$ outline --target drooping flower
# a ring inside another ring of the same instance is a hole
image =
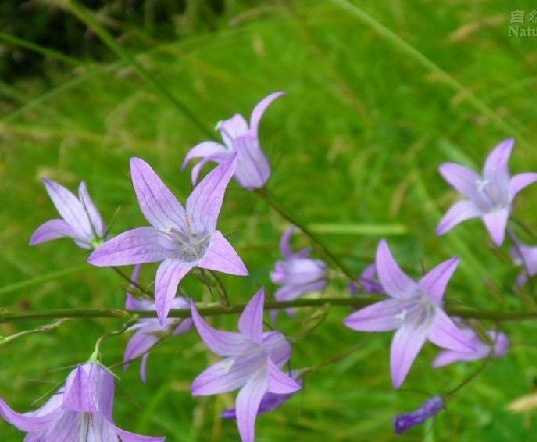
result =
[[[433,366],[439,368],[458,361],[473,361],[489,357],[494,358],[498,358],[504,356],[510,348],[510,343],[507,335],[496,330],[488,330],[486,334],[490,340],[490,344],[482,341],[475,332],[474,330],[469,327],[460,328],[469,338],[474,350],[463,352],[459,351],[447,350],[440,352],[433,362]]]
[[[196,182],[201,169],[206,163],[211,161],[220,163],[236,153],[238,161],[234,176],[241,187],[250,190],[263,187],[269,178],[271,171],[269,161],[261,147],[258,136],[258,129],[260,120],[267,107],[277,98],[281,96],[283,92],[277,92],[269,95],[257,104],[252,113],[249,124],[242,115],[236,114],[229,119],[219,122],[216,127],[221,133],[224,144],[208,141],[196,145],[187,153],[182,166],[183,170],[193,158],[201,158],[200,162],[193,167],[191,174],[192,182]]]
[[[508,166],[509,159],[514,143],[514,139],[507,139],[496,146],[487,158],[481,175],[468,168],[455,163],[445,163],[440,166],[440,172],[446,181],[466,198],[452,205],[440,222],[436,231],[437,235],[442,235],[461,222],[472,218],[481,217],[494,243],[499,246],[503,243],[506,227],[514,197],[524,188],[537,180],[537,173],[523,173],[510,177]]]
[[[92,249],[98,246],[105,239],[106,233],[106,228],[101,216],[90,197],[85,183],[81,182],[79,186],[79,193],[78,198],[70,191],[61,185],[49,179],[44,178],[43,181],[48,194],[60,215],[61,219],[52,219],[39,226],[33,234],[30,240],[30,245],[35,245],[52,240],[65,237],[73,238],[76,244],[80,247],[86,249]]]
[[[168,318],[162,323],[156,318],[139,318],[136,323],[128,329],[135,332],[129,341],[126,347],[123,358],[124,364],[124,369],[128,368],[128,362],[141,356],[140,377],[145,384],[147,377],[147,360],[149,355],[149,351],[165,336],[176,336],[180,334],[188,332],[192,326],[192,320],[189,318]],[[140,310],[155,311],[156,309],[154,301],[143,298],[137,298],[128,292],[125,307],[129,310]],[[179,296],[174,298],[171,305],[171,309],[189,309],[189,302],[184,298]],[[141,265],[136,265],[130,280],[137,283]]]
[[[455,325],[442,308],[442,301],[446,287],[458,264],[458,258],[451,258],[438,265],[416,282],[406,275],[399,267],[393,257],[385,240],[381,240],[377,249],[376,264],[380,281],[386,293],[391,299],[380,301],[351,314],[345,320],[345,324],[353,330],[378,332],[396,330],[391,344],[391,377],[395,388],[401,387],[415,358],[427,340],[441,347],[457,351],[474,351],[471,340]]]
[[[26,432],[25,442],[57,442],[61,441],[70,442],[88,441],[111,442],[162,442],[166,438],[145,436],[128,432],[115,426],[112,420],[112,410],[115,388],[113,375],[105,368],[95,363],[87,363],[82,365],[78,365],[69,375],[64,386],[57,391],[42,407],[32,412],[22,413],[15,412],[0,398],[0,416],[20,430]]]
[[[277,408],[281,406],[288,400],[298,392],[298,390],[290,393],[282,394],[278,394],[270,392],[265,393],[261,400],[258,411],[258,415],[272,411]],[[225,419],[237,419],[236,408],[225,409],[221,414],[221,417]],[[296,370],[290,371],[290,376],[302,387],[302,380],[299,374]]]
[[[193,395],[210,395],[229,392],[240,388],[236,401],[236,413],[238,429],[243,442],[253,442],[255,438],[255,422],[263,397],[268,393],[286,395],[298,391],[301,387],[292,377],[284,373],[280,368],[290,359],[291,347],[281,332],[263,332],[262,322],[264,299],[264,293],[261,289],[247,304],[238,322],[239,333],[216,330],[209,326],[199,314],[194,304],[191,304],[192,318],[201,337],[209,349],[214,353],[224,358],[198,375],[191,387]]]
[[[511,249],[511,254],[514,264],[523,267],[523,269],[516,279],[517,285],[525,285],[529,278],[537,274],[537,246],[531,246],[524,244],[517,239]]]
[[[394,421],[395,433],[400,434],[412,427],[420,424],[424,422],[428,419],[437,415],[444,407],[444,402],[440,396],[433,396],[418,409],[408,413],[399,414],[395,416]]]
[[[367,293],[385,294],[384,290],[378,279],[377,275],[376,264],[372,263],[364,269],[360,276],[358,283]],[[350,293],[357,296],[360,292],[358,286],[355,282],[351,282],[348,286]]]
[[[133,183],[142,212],[152,226],[136,228],[125,232],[106,242],[90,255],[88,262],[97,266],[112,266],[161,262],[156,273],[155,288],[155,300],[158,317],[163,324],[171,307],[180,281],[194,266],[236,275],[246,275],[247,271],[241,259],[220,231],[216,230],[216,225],[226,188],[236,166],[236,159],[232,158],[210,172],[196,187],[187,199],[186,211],[149,165],[139,158],[131,158],[131,174]]]
[[[326,264],[321,260],[308,258],[310,251],[309,249],[304,249],[294,252],[290,248],[290,237],[297,227],[293,226],[285,231],[280,240],[280,249],[285,259],[276,261],[274,270],[271,273],[271,281],[282,286],[275,293],[275,299],[279,301],[286,301],[295,299],[306,293],[321,290],[326,286],[327,280],[327,271]]]

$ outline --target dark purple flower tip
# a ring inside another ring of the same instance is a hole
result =
[[[395,434],[400,434],[412,427],[420,424],[424,422],[428,419],[438,414],[444,407],[444,402],[440,396],[433,396],[418,409],[411,412],[396,415],[394,419]]]

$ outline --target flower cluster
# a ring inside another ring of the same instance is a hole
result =
[[[242,310],[229,305],[225,288],[213,271],[238,276],[249,275],[246,266],[234,247],[217,227],[224,198],[232,177],[246,190],[262,189],[271,176],[270,163],[259,142],[259,123],[267,107],[283,93],[277,92],[267,96],[255,106],[249,122],[238,114],[217,124],[224,144],[208,141],[197,144],[185,156],[183,168],[196,158],[201,160],[192,168],[191,179],[195,186],[183,205],[147,162],[139,158],[130,158],[130,170],[133,187],[142,213],[149,225],[134,228],[110,237],[100,214],[89,195],[84,181],[80,184],[78,197],[58,183],[44,178],[45,187],[61,218],[49,220],[37,228],[29,242],[34,245],[62,237],[72,238],[77,246],[91,251],[87,262],[97,267],[134,266],[125,300],[125,313],[130,319],[122,331],[132,333],[122,358],[124,370],[134,360],[141,359],[140,375],[143,382],[147,380],[147,360],[150,352],[163,338],[185,334],[194,327],[207,349],[222,358],[193,379],[190,390],[194,397],[238,391],[234,407],[223,411],[222,418],[235,419],[242,442],[254,442],[257,415],[278,408],[302,389],[305,374],[315,368],[290,369],[291,343],[280,331],[263,329],[264,308],[278,310],[317,300],[297,299],[310,292],[323,292],[328,284],[329,267],[324,260],[310,258],[310,249],[292,250],[290,243],[292,234],[301,226],[290,226],[281,237],[279,247],[283,258],[276,261],[269,278],[279,289],[266,301],[263,287],[248,300],[241,312],[236,332],[214,329],[204,317],[210,314],[233,313]],[[364,290],[369,295],[358,298],[347,294],[340,304],[349,306],[364,301],[343,320],[348,328],[361,332],[394,331],[390,352],[391,380],[395,390],[402,386],[423,346],[428,341],[443,349],[432,362],[433,367],[442,367],[457,362],[502,357],[510,349],[510,341],[503,330],[486,328],[451,314],[445,303],[446,290],[459,264],[458,257],[446,259],[419,277],[412,277],[401,269],[385,239],[380,239],[374,262],[364,269],[358,281],[346,281],[353,296]],[[119,428],[113,423],[114,377],[98,360],[101,338],[89,362],[77,366],[69,375],[64,385],[40,408],[32,412],[18,413],[0,399],[0,416],[27,434],[27,442],[79,441],[126,442],[157,442],[165,438],[136,435]],[[489,154],[481,175],[459,164],[447,163],[440,166],[440,172],[447,182],[465,197],[450,208],[439,223],[436,233],[441,236],[466,219],[481,217],[495,246],[501,246],[507,236],[513,242],[511,252],[514,263],[524,267],[516,282],[521,285],[537,273],[537,247],[523,243],[509,224],[515,196],[524,188],[537,180],[537,173],[509,174],[508,163],[514,140],[504,140]],[[191,272],[206,284],[209,276],[218,283],[220,305],[209,308],[178,294],[184,277]],[[415,411],[396,415],[394,420],[395,432],[400,433],[439,414],[450,394],[433,396]],[[142,287],[139,282],[141,264],[158,263],[153,284]],[[217,165],[200,180],[200,171],[210,161]],[[337,260],[325,248],[321,247],[337,266]],[[331,297],[321,299],[330,305]]]

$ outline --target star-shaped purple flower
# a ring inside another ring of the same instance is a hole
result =
[[[241,388],[236,400],[236,415],[239,432],[243,442],[253,442],[255,438],[255,422],[263,397],[268,393],[283,395],[294,393],[302,387],[292,378],[280,369],[290,359],[291,347],[281,332],[263,332],[262,315],[263,317],[264,293],[261,289],[247,304],[238,322],[239,333],[216,330],[208,325],[199,314],[194,304],[191,304],[192,318],[201,337],[209,349],[214,353],[224,358],[201,373],[192,384],[192,395],[210,395],[228,392]]]
[[[470,341],[475,350],[463,352],[459,351],[447,350],[440,352],[433,362],[434,367],[440,367],[460,361],[474,361],[488,357],[497,358],[504,356],[508,351],[510,347],[510,343],[507,335],[496,330],[488,330],[486,334],[490,340],[490,344],[483,342],[474,331],[470,327],[465,327],[460,329],[467,335]]]
[[[236,158],[233,157],[209,173],[196,187],[188,198],[185,210],[149,165],[139,158],[131,158],[131,174],[133,183],[142,212],[152,226],[136,228],[123,233],[108,241],[90,255],[88,262],[97,266],[112,266],[161,262],[156,274],[155,287],[155,300],[158,317],[162,324],[170,310],[180,281],[194,266],[236,275],[247,275],[247,270],[238,255],[216,226],[225,191],[236,165]]]
[[[377,249],[376,264],[380,281],[386,293],[391,299],[378,302],[351,314],[344,320],[347,326],[358,331],[387,331],[396,330],[391,347],[391,376],[394,387],[398,388],[402,385],[415,358],[427,340],[441,347],[457,351],[475,351],[471,341],[455,324],[442,309],[442,301],[446,287],[458,264],[458,258],[449,259],[438,265],[430,271],[417,282],[408,277],[399,267],[393,257],[385,240],[381,240]]]
[[[78,198],[70,191],[61,185],[49,179],[43,179],[47,192],[60,215],[62,219],[52,219],[39,226],[33,234],[30,240],[30,245],[36,245],[48,241],[60,238],[67,237],[72,238],[79,247],[86,249],[92,249],[98,246],[105,239],[106,233],[106,228],[101,216],[89,195],[85,182],[81,182],[79,186],[79,193]]]
[[[252,113],[249,124],[242,115],[236,114],[231,118],[218,123],[217,128],[221,133],[224,144],[208,141],[196,145],[187,153],[182,166],[183,170],[193,158],[201,158],[200,162],[193,167],[191,174],[193,184],[197,181],[200,170],[207,162],[213,161],[219,163],[236,153],[238,157],[237,167],[235,171],[235,177],[238,183],[244,188],[250,190],[263,187],[269,178],[271,171],[269,161],[260,146],[258,135],[258,129],[260,120],[267,107],[277,98],[281,96],[283,92],[277,92],[269,95],[257,104]]]
[[[508,163],[514,143],[514,139],[507,139],[496,146],[487,158],[481,175],[468,168],[455,163],[445,163],[440,166],[440,172],[446,181],[466,198],[452,205],[440,222],[436,231],[437,235],[441,235],[449,231],[456,225],[468,219],[481,217],[494,243],[499,246],[503,243],[506,227],[514,197],[524,188],[537,180],[537,173],[523,173],[510,177]]]
[[[112,410],[115,388],[113,375],[105,368],[95,363],[87,363],[82,365],[78,365],[69,375],[64,386],[58,391],[39,409],[31,412],[19,413],[11,409],[4,401],[0,399],[0,416],[20,430],[27,433],[24,441],[29,442],[53,442],[64,441],[69,442],[88,441],[111,442],[162,442],[166,438],[145,436],[128,432],[115,426],[112,420]]]
[[[293,300],[308,292],[319,291],[323,289],[326,285],[327,271],[326,264],[321,260],[308,258],[310,251],[309,249],[303,249],[296,252],[293,252],[290,246],[290,237],[297,228],[293,226],[285,231],[280,240],[280,249],[285,259],[276,261],[274,270],[271,273],[271,281],[282,286],[275,293],[275,299],[279,301]]]

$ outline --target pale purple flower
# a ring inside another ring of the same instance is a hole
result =
[[[537,180],[537,173],[523,173],[510,177],[508,166],[509,159],[514,143],[514,139],[507,139],[496,146],[494,150],[488,155],[481,175],[470,169],[455,163],[445,163],[440,166],[440,172],[446,181],[466,198],[452,205],[440,222],[436,231],[437,235],[442,235],[461,222],[472,218],[481,217],[494,243],[499,246],[503,243],[506,227],[514,197],[524,188]]]
[[[517,276],[516,281],[517,285],[525,285],[529,278],[537,274],[537,246],[531,246],[524,244],[517,239],[511,249],[511,254],[514,264],[524,268],[521,273]]]
[[[284,403],[298,392],[298,390],[293,392],[284,394],[278,394],[270,392],[265,393],[261,400],[258,411],[258,415],[272,411],[277,408],[283,405]],[[221,417],[225,419],[237,419],[236,408],[230,408],[225,410],[221,413]],[[299,373],[295,370],[290,372],[290,376],[302,387],[302,380]]]
[[[258,136],[258,129],[260,120],[267,107],[277,98],[281,96],[283,92],[277,92],[269,95],[257,104],[252,113],[249,124],[242,115],[236,114],[229,119],[219,122],[216,128],[221,132],[224,144],[208,141],[197,144],[187,153],[182,166],[183,170],[193,158],[201,158],[200,162],[193,167],[191,174],[192,182],[196,183],[201,168],[208,162],[220,163],[236,153],[238,161],[234,176],[238,183],[244,188],[250,190],[264,187],[271,174],[270,164],[264,152],[261,148]]]
[[[285,259],[276,261],[274,270],[271,273],[271,281],[282,286],[275,293],[275,299],[279,301],[286,301],[295,299],[306,293],[310,292],[319,291],[325,288],[327,281],[327,271],[326,264],[321,260],[308,258],[310,251],[309,249],[304,249],[294,252],[290,248],[290,237],[297,227],[293,226],[285,231],[280,240],[280,249]]]
[[[363,270],[360,276],[358,283],[364,289],[366,293],[385,294],[384,290],[382,286],[378,280],[377,272],[375,263],[372,263]],[[359,295],[359,287],[355,282],[351,282],[348,286],[350,292],[354,295]]]
[[[82,441],[109,442],[159,442],[164,441],[165,437],[156,437],[144,436],[128,432],[115,426],[112,420],[112,411],[114,395],[114,377],[107,369],[96,363],[88,363],[78,366],[69,375],[64,386],[59,389],[42,407],[32,412],[22,413],[15,412],[0,398],[0,416],[20,430],[27,433],[24,442],[78,442]]]
[[[438,265],[416,282],[406,275],[399,267],[393,257],[385,240],[381,240],[377,249],[376,264],[380,281],[386,293],[391,299],[380,301],[351,314],[344,320],[347,326],[358,331],[387,331],[396,330],[391,344],[391,377],[395,388],[401,387],[415,358],[427,340],[441,347],[457,351],[474,351],[471,341],[453,322],[442,309],[442,301],[446,287],[458,264],[458,258],[449,259]]]
[[[209,173],[196,187],[187,199],[186,211],[149,165],[139,158],[131,158],[131,174],[133,183],[142,212],[152,226],[136,228],[123,233],[105,243],[90,255],[88,262],[97,266],[111,266],[161,262],[156,273],[155,288],[155,300],[158,317],[162,324],[170,309],[180,281],[194,266],[236,275],[246,275],[247,271],[241,259],[220,231],[216,230],[216,225],[226,188],[236,166],[236,158],[227,161]]]
[[[239,332],[218,331],[207,324],[199,314],[194,304],[191,304],[192,318],[201,337],[209,349],[214,353],[224,358],[201,373],[192,384],[192,395],[210,395],[229,392],[240,388],[235,404],[238,429],[243,442],[253,442],[255,438],[255,422],[262,400],[266,393],[285,395],[298,391],[301,387],[292,377],[284,373],[280,368],[290,359],[291,347],[281,332],[263,332],[263,318],[264,293],[261,289],[247,304],[238,322]]]
[[[478,336],[472,328],[468,327],[460,328],[468,337],[474,349],[473,351],[459,351],[447,350],[440,352],[433,362],[433,366],[438,368],[459,361],[473,361],[489,357],[494,358],[498,358],[504,356],[510,348],[510,343],[508,337],[503,333],[496,330],[488,330],[486,334],[490,340],[490,344],[483,342]]]
[[[395,416],[394,421],[395,433],[400,434],[412,427],[420,424],[424,422],[428,419],[437,415],[444,407],[444,402],[440,396],[433,396],[418,409],[408,413],[399,414]]]
[[[101,216],[90,197],[85,183],[81,182],[79,186],[79,192],[78,197],[61,185],[49,179],[43,178],[46,190],[60,215],[61,218],[49,220],[37,228],[30,240],[30,245],[36,245],[48,241],[60,238],[68,237],[73,239],[78,246],[85,249],[92,249],[98,246],[105,239],[106,233],[106,228]]]

